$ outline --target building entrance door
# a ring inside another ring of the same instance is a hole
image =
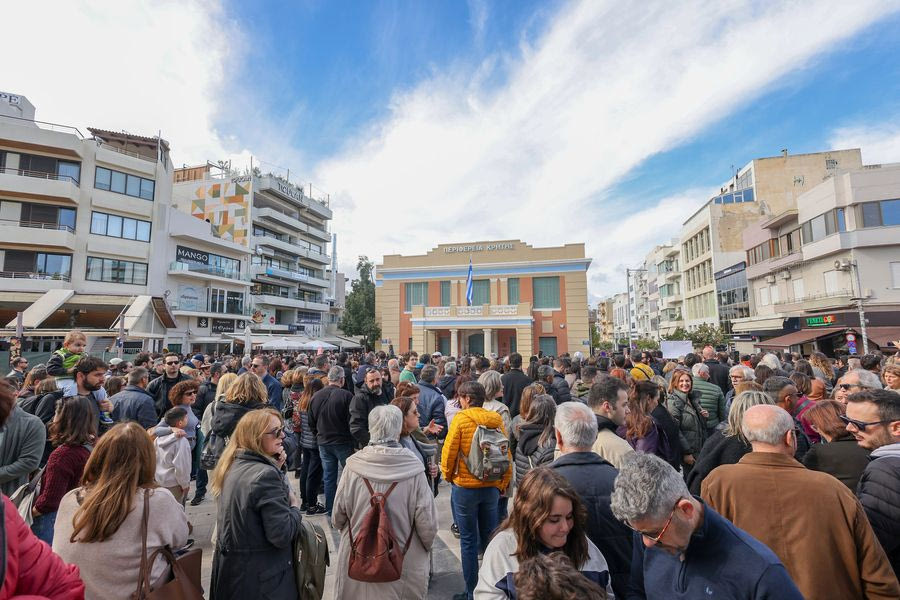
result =
[[[484,333],[473,333],[468,336],[468,353],[473,354],[483,355],[484,351]]]
[[[451,341],[450,337],[443,336],[439,338],[438,346],[439,344],[439,350],[442,356],[449,356],[451,352]]]

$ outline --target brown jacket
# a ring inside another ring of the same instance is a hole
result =
[[[858,500],[846,486],[828,474],[808,470],[793,458],[777,453],[752,452],[742,457],[738,464],[719,466],[703,481],[701,495],[720,514],[772,549],[782,561],[801,592],[807,599],[900,599],[900,586]]]

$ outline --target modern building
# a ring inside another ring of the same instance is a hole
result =
[[[600,342],[615,342],[614,321],[614,310],[612,297],[601,300],[598,304],[597,309],[597,325]]]
[[[633,338],[638,338],[638,333],[633,321],[630,317],[629,310],[629,302],[628,293],[622,292],[613,296],[612,300],[613,304],[613,326],[615,338],[618,342],[628,337],[629,327]]]
[[[758,221],[779,214],[793,206],[798,196],[807,191],[840,169],[857,169],[862,167],[860,149],[805,154],[789,155],[785,149],[781,156],[755,159],[737,171],[731,180],[721,187],[718,195],[714,196],[683,224],[680,238],[684,321],[687,329],[692,330],[705,323],[714,326],[722,324],[715,273],[732,268],[746,259],[742,239],[743,231]]]
[[[216,311],[222,310],[219,319],[239,320],[239,315],[249,316],[249,325],[254,333],[283,336],[296,333],[306,337],[319,337],[324,333],[331,309],[328,299],[331,284],[326,275],[326,267],[332,263],[325,246],[332,239],[327,226],[333,215],[326,197],[313,197],[312,192],[271,173],[263,174],[257,168],[240,174],[224,170],[215,174],[209,165],[178,169],[173,194],[180,210],[209,223],[214,236],[244,248],[250,255],[241,266],[240,277],[249,276],[249,297],[239,306],[236,299],[228,305],[229,293],[237,294],[237,289],[226,291],[226,305],[214,305]],[[240,313],[232,312],[239,307]]]
[[[650,251],[644,261],[643,269],[645,270],[647,297],[645,308],[646,313],[639,316],[637,325],[640,337],[657,340],[674,332],[676,328],[683,326],[681,315],[681,307],[682,301],[680,288],[681,272],[679,266],[680,242],[676,239],[669,243],[658,245]]]
[[[750,291],[751,316],[735,324],[735,329],[755,337],[753,346],[808,353],[816,349],[832,356],[838,352],[862,352],[862,336],[857,301],[861,298],[868,324],[866,332],[870,348],[887,348],[891,341],[900,339],[900,163],[835,169],[827,178],[798,197],[796,202],[745,231],[743,237],[747,263],[746,274]]]
[[[748,284],[746,274],[746,263],[743,261],[714,273],[717,299],[717,308],[720,326],[729,336],[738,351],[747,350],[746,344],[750,341],[747,337],[734,333],[733,324],[735,320],[745,318],[750,315],[750,306],[748,294]]]
[[[166,273],[166,218],[171,199],[173,169],[165,139],[90,128],[88,138],[75,127],[35,121],[35,108],[24,96],[0,93],[0,323],[6,336],[16,332],[18,311],[23,313],[24,352],[50,352],[59,346],[65,333],[75,327],[88,334],[88,352],[99,353],[114,346],[122,333],[122,347],[129,352],[162,349],[167,328],[175,325],[164,296]]]
[[[541,353],[552,356],[579,351],[587,354],[590,344],[586,273],[591,261],[585,257],[584,244],[569,244],[559,247],[536,248],[519,240],[502,240],[440,245],[423,255],[406,256],[388,255],[376,267],[376,317],[383,331],[379,347],[399,354],[412,350],[447,354],[457,356],[464,353],[504,355],[514,351],[527,355]],[[471,301],[467,299],[467,278],[471,260],[473,274]]]

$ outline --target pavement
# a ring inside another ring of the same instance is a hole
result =
[[[450,503],[450,486],[442,481],[439,487],[439,493],[435,499],[439,524],[438,534],[433,546],[433,566],[427,598],[429,600],[451,600],[454,594],[465,591],[461,568],[459,542],[448,530],[452,522]],[[216,516],[216,507],[214,498],[209,493],[202,503],[195,507],[188,504],[186,508],[187,515],[194,528],[191,536],[195,541],[195,546],[203,549],[202,581],[204,589],[208,591],[212,562],[212,547],[211,538]],[[340,540],[340,532],[332,527],[326,518],[320,515],[308,517],[304,514],[303,518],[308,519],[322,527],[326,534],[330,533],[329,548],[331,559],[331,566],[327,570],[325,593],[322,600],[334,600],[334,573],[337,562],[337,553]],[[290,473],[288,480],[299,498],[298,480]],[[320,500],[324,505],[324,496],[320,496]],[[193,490],[189,497],[193,497]]]

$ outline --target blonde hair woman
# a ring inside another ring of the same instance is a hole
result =
[[[241,418],[251,411],[263,408],[268,405],[268,393],[260,378],[252,372],[246,372],[241,375],[229,386],[224,396],[224,401],[217,404],[212,417],[211,431],[224,439],[230,437]]]
[[[127,422],[115,426],[101,437],[85,465],[80,487],[68,492],[60,502],[54,532],[53,549],[64,561],[78,565],[85,588],[85,598],[128,600],[137,588],[141,559],[142,522],[144,503],[148,504],[147,550],[148,556],[165,545],[178,550],[188,541],[189,527],[184,510],[168,490],[155,486],[156,454],[149,435],[137,422]],[[169,567],[165,560],[156,560],[149,578],[153,587],[169,578]]]
[[[284,436],[284,422],[279,412],[269,407],[249,412],[240,419],[213,473],[211,488],[218,501],[215,542],[210,589],[210,598],[261,598],[295,600],[298,594],[292,567],[292,542],[299,532],[301,520],[299,504],[284,475],[283,467],[287,457],[282,443]]]

